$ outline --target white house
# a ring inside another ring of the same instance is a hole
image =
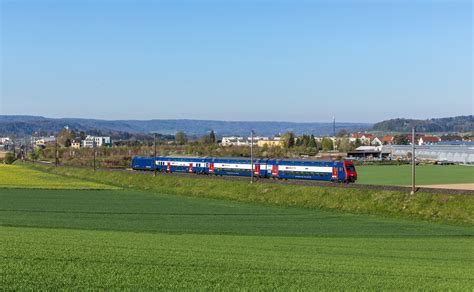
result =
[[[11,143],[11,141],[9,137],[0,137],[0,144],[7,145]]]
[[[382,141],[377,137],[373,137],[375,138],[369,143],[374,146],[378,146],[383,145]]]
[[[109,137],[89,136],[87,136],[82,142],[82,147],[87,148],[100,147],[107,146],[111,146],[111,138]]]
[[[224,146],[237,146],[248,145],[246,141],[245,141],[243,137],[233,136],[229,136],[231,137],[223,137],[221,141],[221,145]]]
[[[247,140],[243,137],[235,136],[232,136],[228,137],[223,137],[221,141],[221,145],[224,146],[250,146],[252,139],[252,137],[247,137]],[[271,140],[267,137],[255,136],[253,138],[253,145],[257,145],[259,140],[260,141],[267,141]]]
[[[418,141],[418,145],[430,145],[439,143],[442,140],[439,137],[435,136],[421,136]]]

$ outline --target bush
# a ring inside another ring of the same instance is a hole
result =
[[[13,154],[14,153],[8,152],[5,157],[4,159],[4,163],[7,164],[11,164],[16,160]]]

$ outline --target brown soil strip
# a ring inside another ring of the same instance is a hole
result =
[[[470,190],[474,191],[474,183],[466,183],[462,184],[441,184],[427,185],[423,185],[420,187],[427,188],[437,188],[444,189],[463,190]]]

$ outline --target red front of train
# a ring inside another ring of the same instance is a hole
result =
[[[351,161],[344,161],[344,167],[346,179],[347,182],[355,182],[357,179],[357,173],[353,162]]]

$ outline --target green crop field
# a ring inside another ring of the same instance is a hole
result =
[[[134,172],[96,171],[67,167],[51,167],[39,165],[24,165],[39,171],[86,180],[91,180],[128,189],[142,190],[152,192],[203,198],[228,199],[241,202],[262,203],[281,206],[288,206],[308,208],[318,208],[335,209],[359,213],[418,218],[443,222],[461,222],[474,224],[474,196],[462,196],[446,194],[419,193],[415,196],[411,196],[407,193],[381,190],[347,189],[307,186],[270,184],[266,181],[251,184],[241,181],[230,181],[187,176],[161,175],[155,176]]]
[[[56,175],[38,171],[20,166],[0,164],[0,188],[24,188],[47,189],[106,189],[117,188],[114,187],[94,182],[82,180],[74,178]]]
[[[416,168],[416,180],[418,185],[445,184],[474,183],[474,166],[452,165],[418,165]],[[411,165],[385,165],[381,166],[373,165],[356,166],[358,174],[358,183],[384,185],[411,185]]]
[[[159,185],[154,189],[143,191],[129,188],[100,190],[0,188],[0,290],[113,289],[141,290],[158,289],[329,289],[378,289],[435,289],[472,290],[474,286],[474,243],[472,239],[474,228],[472,224],[455,225],[425,222],[418,220],[362,214],[353,214],[337,210],[270,205],[266,203],[248,203],[225,199],[217,199],[178,195],[159,191]],[[167,178],[145,177],[140,185],[151,179],[164,185]],[[473,204],[468,199],[463,204]]]

